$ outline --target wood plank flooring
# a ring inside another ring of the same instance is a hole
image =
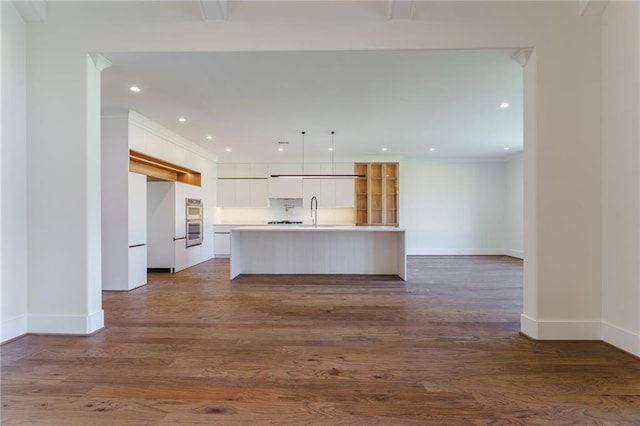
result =
[[[640,360],[600,342],[534,342],[518,334],[522,294],[522,261],[507,257],[464,256],[456,257],[409,257],[409,282],[390,277],[318,276],[243,276],[230,283],[228,260],[216,259],[173,275],[160,273],[150,274],[148,285],[128,293],[104,292],[105,330],[91,337],[28,336],[2,346],[1,425],[229,425],[242,424],[397,425],[520,424],[533,425],[640,424]]]

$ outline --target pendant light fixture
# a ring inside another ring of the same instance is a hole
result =
[[[302,174],[271,174],[270,177],[275,178],[310,179],[352,179],[362,177],[366,177],[366,175],[352,174],[335,174],[334,149],[334,141],[335,131],[331,131],[331,152],[332,174],[305,174],[304,166],[305,164],[304,160],[305,146],[305,137],[306,131],[301,131],[302,139]]]

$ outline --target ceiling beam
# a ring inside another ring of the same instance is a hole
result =
[[[203,16],[204,20],[227,20],[227,0],[200,0],[201,11]]]
[[[411,19],[412,12],[413,0],[389,0],[389,10],[388,14],[390,19]]]
[[[14,0],[13,3],[16,9],[19,13],[25,22],[44,22],[46,18],[46,0],[24,0],[16,1]]]
[[[601,16],[606,8],[608,4],[609,0],[580,0],[579,5],[580,11],[580,16]]]

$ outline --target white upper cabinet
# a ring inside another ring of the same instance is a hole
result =
[[[267,164],[257,163],[219,163],[218,168],[217,193],[217,207],[268,207],[267,181],[268,173],[268,168]]]
[[[322,179],[305,179],[302,181],[303,189],[303,208],[310,208],[310,201],[313,196],[317,196],[319,203],[319,207],[326,207],[324,194],[322,194]],[[321,163],[312,163],[310,164],[305,164],[305,174],[323,174]]]
[[[218,178],[232,178],[236,177],[236,164],[230,163],[218,163],[217,168],[217,174]]]
[[[276,178],[270,177],[268,183],[268,194],[269,198],[303,198],[303,188],[302,179],[298,178]],[[269,164],[269,174],[281,174],[285,175],[298,174],[302,173],[302,165],[298,163],[276,163],[274,164]]]
[[[354,179],[341,179],[323,178],[321,179],[303,179],[303,208],[310,208],[310,198],[315,195],[318,199],[318,208],[354,208]],[[337,174],[353,174],[353,163],[312,163],[305,165],[305,174],[322,174],[326,175]]]
[[[335,194],[334,207],[339,208],[354,208],[355,204],[354,198],[355,188],[355,179],[335,179]],[[354,174],[354,163],[335,163],[335,174]]]
[[[271,178],[271,174],[282,174],[287,175],[303,173],[303,167],[301,163],[274,163],[270,164],[262,163],[218,163],[217,202],[217,207],[268,207],[270,198],[302,198],[304,207],[309,208],[311,197],[316,196],[319,201],[319,208],[354,208],[354,181],[350,179],[334,179],[330,178],[316,179],[284,178]],[[353,174],[353,163],[304,163],[304,174]]]

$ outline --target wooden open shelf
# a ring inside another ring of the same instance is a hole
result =
[[[201,173],[178,165],[161,160],[133,150],[129,150],[129,171],[142,174],[157,179],[175,181],[197,186],[201,186]]]
[[[354,169],[356,174],[365,175],[365,177],[356,179],[355,191],[356,199],[356,225],[385,225],[398,226],[398,211],[398,163],[356,163]]]

